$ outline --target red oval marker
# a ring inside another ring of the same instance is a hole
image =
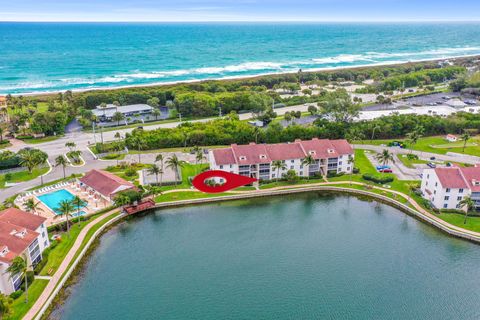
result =
[[[209,171],[206,171],[196,176],[192,181],[193,186],[200,191],[207,193],[219,193],[227,191],[242,186],[250,184],[258,180],[257,179],[244,176],[224,171],[218,170],[213,170]],[[219,186],[209,186],[204,183],[206,179],[213,178],[218,178],[216,177],[225,179],[226,181],[223,185]]]

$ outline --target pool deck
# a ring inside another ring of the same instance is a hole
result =
[[[97,199],[89,192],[84,189],[78,188],[76,183],[70,183],[66,185],[55,189],[53,188],[41,193],[34,194],[27,196],[22,199],[21,203],[23,203],[29,199],[33,198],[36,203],[38,202],[38,206],[34,213],[46,218],[46,225],[49,226],[65,221],[66,219],[65,217],[55,214],[55,212],[42,202],[38,197],[39,196],[51,193],[62,189],[66,190],[75,196],[79,196],[87,205],[79,210],[84,211],[85,215],[89,215],[106,208],[112,204],[103,198]],[[76,207],[75,210],[71,215],[70,219],[77,219],[73,215],[76,211]],[[24,209],[22,205],[19,206]]]

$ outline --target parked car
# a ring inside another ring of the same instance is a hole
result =
[[[431,158],[430,156],[430,160],[434,161],[435,159],[436,161],[436,157],[432,156]]]
[[[377,168],[375,169],[379,170],[390,169],[390,166],[386,165],[380,165],[375,167]]]
[[[379,171],[379,172],[384,173],[392,173],[393,172],[392,169],[382,169],[380,170]]]
[[[436,164],[430,162],[426,164],[428,165],[426,166],[429,166],[431,168],[436,168]]]

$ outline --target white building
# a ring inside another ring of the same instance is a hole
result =
[[[92,110],[92,113],[96,116],[102,121],[112,121],[113,115],[117,112],[122,113],[125,117],[129,117],[137,115],[144,115],[152,113],[154,108],[146,104],[137,104],[121,106],[117,106],[112,104],[107,104],[105,108],[100,107],[102,106],[97,106],[96,109]]]
[[[354,151],[350,144],[345,140],[329,140],[316,138],[307,141],[297,140],[292,143],[266,144],[259,144],[251,143],[248,145],[242,145],[232,144],[231,147],[222,149],[214,149],[209,151],[209,161],[211,170],[221,170],[242,175],[251,177],[262,180],[271,180],[279,178],[289,170],[294,170],[298,176],[304,177],[318,175],[325,176],[328,172],[341,173],[339,172],[350,173],[353,169],[353,164],[349,162],[349,157],[354,157]],[[305,165],[301,162],[310,154],[315,161],[312,165]],[[273,162],[278,160],[283,162],[286,168],[279,170],[272,165]]]
[[[46,219],[38,215],[31,214],[15,208],[10,208],[0,212],[0,293],[7,295],[19,289],[22,282],[20,275],[11,275],[7,270],[14,258],[20,256],[26,260],[27,266],[35,267],[42,259],[42,253],[50,244],[47,229],[45,223]]]
[[[458,141],[458,139],[456,135],[451,134],[447,134],[445,138],[446,140],[450,142],[454,142]]]
[[[422,179],[421,190],[424,198],[430,201],[435,208],[442,209],[461,209],[458,204],[464,197],[469,196],[476,202],[476,208],[480,210],[480,166],[462,168],[458,167],[443,167],[432,169],[428,169],[424,170]]]

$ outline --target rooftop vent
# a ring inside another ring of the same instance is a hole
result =
[[[335,153],[335,150],[331,149],[327,149],[327,152],[330,153]]]
[[[3,246],[3,247],[0,252],[0,257],[5,257],[9,252],[9,250],[7,246]]]
[[[246,160],[246,156],[239,156],[239,159],[242,160]]]
[[[266,155],[262,154],[258,157],[260,157],[260,159],[265,159],[268,157]]]

